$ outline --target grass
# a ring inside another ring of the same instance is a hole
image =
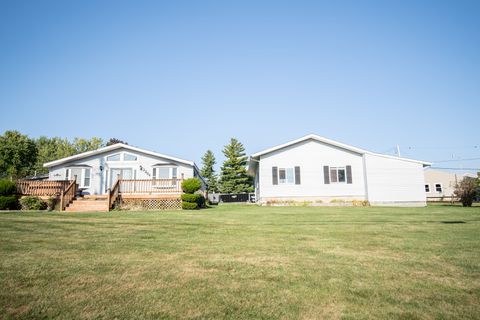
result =
[[[267,207],[226,205],[211,209],[193,212],[120,212],[87,214],[23,212],[0,213],[0,318],[57,318],[61,319],[126,318],[148,319],[169,318],[206,318],[241,319],[259,318],[344,319],[480,319],[480,209],[449,206],[432,206],[425,208],[331,207]]]

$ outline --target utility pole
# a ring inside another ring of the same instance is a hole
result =
[[[399,157],[401,157],[400,148],[398,144],[396,145],[397,155]]]

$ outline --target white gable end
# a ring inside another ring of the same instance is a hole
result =
[[[262,198],[279,198],[302,197],[306,198],[317,197],[341,198],[346,196],[356,199],[364,199],[365,195],[365,186],[363,170],[363,157],[359,154],[313,140],[307,140],[267,154],[260,156],[259,173],[259,186]],[[274,185],[272,182],[272,168],[292,168],[296,166],[300,168],[301,183],[299,185],[291,184],[284,184]],[[324,175],[323,166],[345,168],[347,165],[352,167],[352,184],[345,183],[347,182],[324,184]]]

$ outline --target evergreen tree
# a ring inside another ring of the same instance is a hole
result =
[[[224,193],[240,193],[253,191],[252,180],[247,174],[246,168],[247,160],[244,145],[234,138],[232,138],[229,143],[224,147],[223,152],[226,158],[221,169],[221,175],[219,183],[220,185],[220,191]]]
[[[216,164],[216,160],[214,155],[212,151],[208,149],[202,158],[202,164],[201,175],[206,179],[208,186],[208,192],[212,192],[213,193],[218,192],[217,177],[215,173],[214,166]]]

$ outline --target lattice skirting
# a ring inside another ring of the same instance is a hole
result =
[[[181,203],[181,198],[156,198],[158,199],[153,198],[147,199],[128,198],[126,199],[121,199],[119,202],[119,206],[121,209],[140,210],[177,210],[182,208]]]

